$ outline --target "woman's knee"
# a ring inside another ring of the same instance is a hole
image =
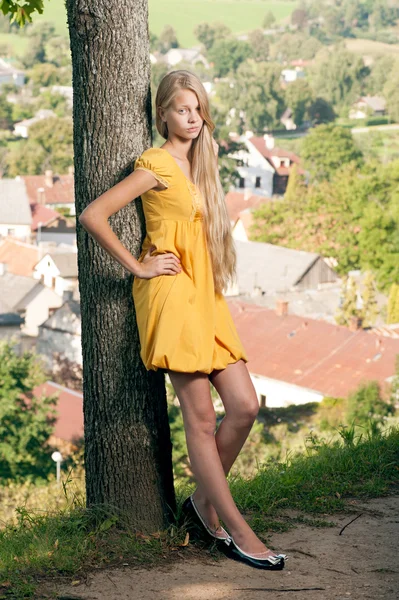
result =
[[[242,398],[234,404],[233,412],[226,410],[226,416],[228,415],[236,421],[238,425],[245,426],[253,424],[253,423],[258,415],[260,407],[256,395],[252,395],[246,398]]]
[[[216,428],[216,414],[212,404],[208,407],[203,407],[201,408],[197,407],[191,410],[183,410],[183,420],[185,429],[188,433],[192,432],[196,435],[214,435]]]

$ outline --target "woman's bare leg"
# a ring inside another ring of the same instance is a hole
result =
[[[209,378],[219,394],[225,408],[225,416],[221,422],[215,435],[216,442],[221,462],[226,476],[229,472],[244,444],[253,425],[259,410],[259,404],[255,390],[247,368],[244,361],[240,360],[233,364],[229,364],[224,370],[216,370],[211,373]],[[216,529],[219,525],[219,519],[216,511],[207,497],[203,487],[199,484],[194,494],[194,500],[201,513],[209,524]]]
[[[245,551],[251,553],[261,553],[268,550],[246,522],[234,502],[227,481],[216,443],[215,435],[216,417],[211,397],[208,376],[203,373],[183,373],[172,371],[167,371],[180,403],[183,417],[188,452],[192,469],[197,480],[210,502],[221,516],[237,544]]]

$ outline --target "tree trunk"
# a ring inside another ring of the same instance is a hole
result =
[[[139,341],[131,289],[133,277],[98,244],[77,222],[79,285],[81,299],[84,394],[85,454],[87,505],[101,504],[112,505],[125,514],[136,529],[148,533],[165,527],[173,518],[175,503],[171,454],[172,449],[168,419],[164,376],[161,371],[147,372],[139,356]],[[77,218],[90,202],[131,172],[134,159],[151,144],[151,107],[148,14],[148,2],[140,0],[66,0],[73,68],[75,193]],[[137,257],[145,231],[141,200],[133,201],[110,219],[111,226],[123,244]]]

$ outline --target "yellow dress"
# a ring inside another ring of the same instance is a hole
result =
[[[215,292],[211,261],[207,248],[201,209],[202,197],[200,190],[185,175],[171,154],[162,148],[149,148],[135,161],[135,169],[148,171],[167,188],[161,191],[150,190],[142,195],[142,199],[147,231],[138,260],[142,261],[150,246],[155,246],[150,255],[172,252],[180,258],[182,271],[174,275],[161,275],[148,279],[134,278],[132,291],[141,348],[140,355],[147,370],[167,369],[183,372],[203,372],[209,374],[215,369],[222,369],[240,359],[248,360],[234,324],[224,296]]]

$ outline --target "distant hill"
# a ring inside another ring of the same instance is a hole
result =
[[[270,11],[274,14],[278,21],[287,17],[295,9],[295,2],[282,0],[278,1],[258,0],[149,0],[150,24],[150,30],[158,35],[166,24],[172,25],[176,29],[178,40],[182,46],[189,46],[198,43],[192,32],[196,25],[202,22],[211,22],[220,21],[230,27],[232,31],[237,33],[250,31],[261,26],[265,15]],[[43,15],[34,15],[34,21],[43,20],[52,21],[56,26],[59,33],[67,34],[66,12],[63,0],[45,0],[45,5]]]

